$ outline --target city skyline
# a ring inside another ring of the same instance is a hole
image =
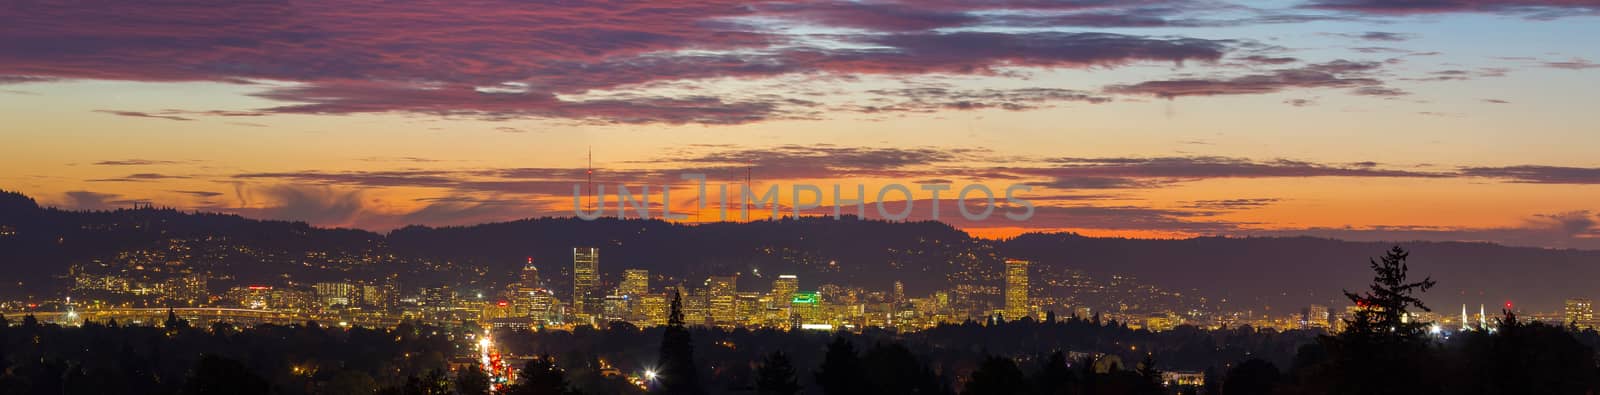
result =
[[[242,395],[1375,395],[1600,393],[1600,286],[1600,111],[1600,0],[632,0],[16,1],[0,6],[0,317],[0,393]]]

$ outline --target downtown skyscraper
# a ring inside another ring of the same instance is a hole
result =
[[[573,253],[573,284],[572,305],[576,314],[580,316],[587,316],[599,312],[601,300],[598,291],[599,283],[598,248],[592,247],[576,247]]]
[[[1028,269],[1030,262],[1024,260],[1009,259],[1005,260],[1004,276],[1005,285],[1004,294],[1004,318],[1008,320],[1015,320],[1030,315],[1031,310],[1028,293],[1029,282]]]

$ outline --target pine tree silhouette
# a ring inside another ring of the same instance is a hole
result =
[[[675,290],[670,307],[669,318],[660,347],[657,364],[659,370],[655,392],[660,394],[689,395],[697,395],[705,392],[700,385],[697,371],[694,360],[691,334],[685,326],[682,310],[681,292]]]
[[[791,360],[782,351],[775,351],[765,357],[756,372],[756,385],[757,393],[761,395],[793,395],[798,393],[801,389]]]
[[[826,395],[864,394],[868,391],[861,361],[852,343],[841,336],[837,336],[834,341],[830,343],[824,356],[824,363],[814,375],[817,383]]]

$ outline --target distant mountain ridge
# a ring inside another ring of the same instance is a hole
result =
[[[269,278],[283,272],[305,279],[401,272],[412,284],[439,280],[438,271],[469,277],[467,272],[481,270],[488,285],[508,280],[531,257],[554,290],[569,286],[572,247],[600,246],[604,281],[614,284],[624,268],[641,268],[689,282],[710,275],[739,273],[741,290],[766,290],[775,274],[799,274],[805,290],[826,282],[888,290],[894,281],[902,281],[911,296],[921,296],[958,283],[999,286],[999,266],[1006,257],[1034,260],[1036,284],[1047,284],[1075,269],[1103,279],[1121,275],[1240,308],[1270,307],[1278,314],[1316,303],[1343,306],[1340,290],[1362,288],[1372,277],[1365,263],[1394,243],[1354,242],[1315,238],[1202,238],[1162,240],[1085,237],[1073,234],[1027,234],[1007,240],[978,239],[943,223],[819,218],[685,225],[653,220],[542,218],[456,227],[409,226],[384,234],[360,230],[316,228],[305,223],[249,219],[234,215],[182,212],[169,209],[125,209],[109,211],[68,211],[41,207],[23,194],[0,192],[0,224],[14,233],[0,238],[0,280],[24,285],[0,288],[0,294],[47,294],[64,286],[60,277],[71,266],[114,255],[121,250],[156,247],[173,238],[213,238],[272,252],[286,263],[314,253],[382,257],[358,267],[321,270],[260,265],[233,257],[226,267],[241,272],[240,279]],[[1412,252],[1412,275],[1430,275],[1441,284],[1424,299],[1447,315],[1464,303],[1498,305],[1508,300],[1540,310],[1555,309],[1565,297],[1600,297],[1592,281],[1600,277],[1600,251],[1556,250],[1454,242],[1402,242]]]

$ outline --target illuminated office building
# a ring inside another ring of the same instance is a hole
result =
[[[713,324],[720,326],[731,326],[737,324],[737,289],[736,284],[737,276],[711,276],[706,283],[706,294],[710,317]]]
[[[597,291],[599,285],[598,248],[590,247],[574,247],[573,260],[574,267],[573,274],[573,285],[572,304],[575,314],[581,317],[597,313],[601,306]]]
[[[1317,305],[1313,304],[1308,307],[1305,316],[1306,326],[1312,328],[1327,328],[1331,325],[1329,307],[1322,305]]]
[[[669,298],[666,294],[647,294],[640,296],[635,306],[635,311],[640,320],[639,326],[648,327],[666,325],[668,319],[669,309]]]
[[[802,293],[796,292],[791,301],[793,312],[793,317],[798,321],[792,326],[797,327],[807,324],[820,324],[825,322],[822,309],[822,300],[818,293],[814,292]]]
[[[345,282],[323,282],[313,284],[313,287],[317,301],[323,306],[346,305],[351,304],[351,295],[356,294],[356,287],[349,283]]]
[[[534,263],[533,258],[529,257],[520,273],[519,284],[523,291],[530,291],[536,289],[543,288],[539,271]]]
[[[624,271],[623,281],[618,285],[617,294],[631,296],[643,295],[649,293],[649,271],[642,269],[629,269]]]
[[[1594,316],[1592,304],[1592,300],[1587,298],[1572,298],[1566,300],[1564,306],[1565,324],[1576,327],[1580,329],[1594,329]]]
[[[1029,305],[1028,292],[1029,282],[1028,271],[1029,261],[1014,259],[1006,259],[1004,277],[1005,281],[1004,300],[1004,315],[1006,320],[1016,320],[1030,315],[1031,309]]]
[[[773,282],[772,287],[772,300],[774,304],[773,308],[788,310],[790,301],[798,290],[798,280],[797,275],[787,274],[778,276]]]

